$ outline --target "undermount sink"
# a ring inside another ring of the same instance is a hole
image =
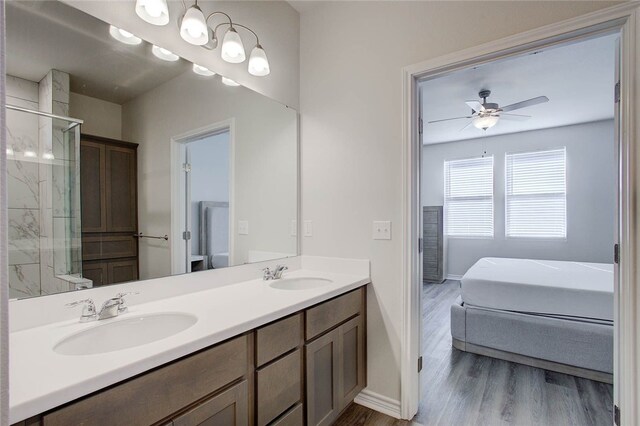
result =
[[[312,277],[300,277],[298,278],[286,278],[273,281],[270,285],[272,288],[284,290],[303,290],[312,289],[325,286],[332,283],[333,281],[329,279]]]
[[[98,323],[93,327],[71,335],[56,344],[53,349],[56,353],[64,355],[90,355],[116,351],[146,344],[163,339],[181,332],[193,326],[198,320],[196,316],[184,313],[161,313],[114,320],[102,324]]]

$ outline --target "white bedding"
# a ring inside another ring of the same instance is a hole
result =
[[[471,267],[461,280],[461,296],[464,303],[475,306],[503,310],[540,314],[596,319],[613,321],[613,264],[502,258],[482,258]]]

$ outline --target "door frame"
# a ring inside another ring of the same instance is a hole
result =
[[[226,120],[210,124],[206,126],[191,130],[170,138],[171,152],[171,237],[170,241],[171,255],[171,274],[175,275],[187,272],[185,262],[187,254],[186,244],[179,244],[173,242],[183,242],[182,233],[185,228],[185,224],[190,220],[185,209],[186,198],[185,189],[186,183],[183,165],[186,160],[186,145],[190,142],[212,135],[225,132],[229,132],[229,259],[229,265],[233,265],[235,226],[234,219],[235,201],[235,187],[234,183],[235,169],[235,117]]]
[[[636,324],[636,318],[640,313],[640,268],[637,259],[640,254],[640,208],[634,196],[640,188],[640,86],[633,81],[640,71],[640,43],[636,41],[640,31],[640,2],[629,2],[542,27],[403,68],[402,73],[402,177],[403,181],[402,200],[402,311],[400,368],[401,374],[400,418],[411,419],[419,408],[420,378],[417,367],[421,349],[421,266],[418,242],[420,227],[420,176],[421,152],[419,128],[419,105],[416,97],[418,80],[445,74],[472,65],[480,64],[608,31],[620,30],[620,68],[619,143],[620,148],[619,181],[619,233],[617,237],[620,248],[616,302],[618,309],[614,325],[614,403],[620,408],[622,420],[640,417],[640,392],[636,387],[640,378],[640,325]]]

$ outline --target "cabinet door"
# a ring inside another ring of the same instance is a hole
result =
[[[306,356],[306,378],[307,400],[307,422],[309,426],[323,426],[332,424],[339,414],[339,351],[338,347],[340,335],[338,328],[309,343],[305,346]]]
[[[137,203],[136,188],[137,184],[136,169],[136,149],[113,146],[106,146],[105,150],[106,160],[106,212],[107,232],[135,232],[137,228]]]
[[[108,274],[108,268],[107,263],[103,262],[93,263],[95,262],[83,262],[82,269],[82,273],[83,277],[92,280],[94,286],[100,286],[109,283]]]
[[[238,384],[206,400],[173,420],[173,426],[248,426],[248,390],[247,381],[245,380]]]
[[[363,316],[360,315],[339,327],[339,334],[339,385],[340,411],[352,402],[358,393],[365,387],[366,377],[365,342],[364,324]]]
[[[105,191],[106,177],[105,148],[104,144],[85,141],[81,141],[80,154],[80,160],[81,164],[80,171],[81,197],[81,222],[82,232],[104,232],[107,230],[106,207],[106,195]]]
[[[108,283],[110,284],[134,281],[138,279],[138,269],[137,260],[132,260],[114,261],[108,262]]]

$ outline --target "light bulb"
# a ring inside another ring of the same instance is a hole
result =
[[[268,60],[265,52],[261,45],[257,44],[251,52],[249,60],[248,71],[251,74],[255,76],[267,76],[270,72],[270,68]]]
[[[205,45],[209,40],[205,17],[203,13],[199,7],[194,5],[188,9],[182,19],[180,30],[180,34],[183,39],[189,43],[195,45]]]
[[[231,63],[242,63],[246,58],[244,47],[240,36],[234,28],[230,27],[225,34],[221,49],[221,56],[224,61]]]
[[[473,119],[473,125],[478,129],[486,130],[494,126],[499,120],[499,116],[491,115],[487,115],[483,116],[478,116]]]
[[[136,45],[141,44],[142,40],[131,33],[125,30],[116,27],[111,25],[109,29],[110,35],[115,39],[125,44],[132,45]]]
[[[240,84],[233,80],[229,78],[223,76],[222,79],[222,83],[228,86],[235,87],[240,86]]]
[[[165,61],[169,61],[171,62],[179,60],[179,56],[164,48],[154,45],[152,47],[152,52],[156,57]]]
[[[207,77],[216,75],[216,73],[212,71],[207,68],[200,65],[194,63],[192,68],[194,73]]]
[[[137,15],[142,19],[150,24],[162,26],[169,23],[169,17],[168,8],[166,0],[136,0],[135,10]]]

